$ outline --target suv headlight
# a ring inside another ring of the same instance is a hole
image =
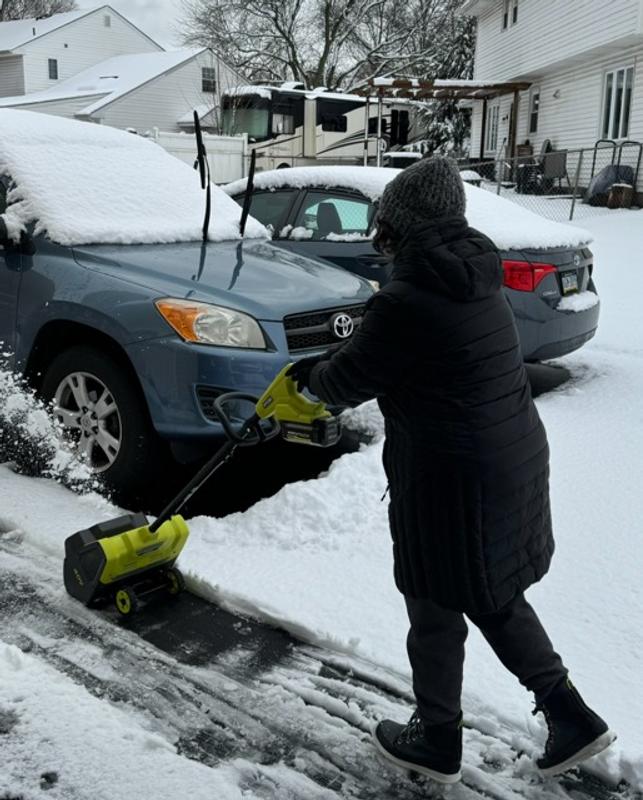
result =
[[[186,341],[214,345],[241,348],[266,349],[266,341],[258,322],[250,316],[239,311],[205,303],[181,299],[166,298],[155,302],[156,307],[168,324]]]

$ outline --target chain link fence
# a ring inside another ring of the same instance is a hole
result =
[[[523,156],[476,161],[461,162],[460,167],[464,180],[519,204],[547,218],[557,221],[569,221],[605,213],[605,207],[629,207],[636,204],[637,196],[636,188],[643,151],[643,145],[638,142],[617,143],[606,139],[592,148],[552,151],[536,156]],[[587,190],[595,177],[605,175],[607,190],[599,193],[590,204]]]

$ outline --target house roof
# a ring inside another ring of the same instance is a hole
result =
[[[76,112],[77,116],[89,116],[132,91],[189,61],[206,50],[201,48],[117,56],[106,60],[51,88],[40,92],[0,99],[0,107],[10,107],[33,106],[37,104],[77,99],[87,97],[89,105]]]

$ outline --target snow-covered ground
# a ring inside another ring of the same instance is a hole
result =
[[[563,360],[575,377],[569,384],[537,401],[549,434],[552,455],[552,493],[557,549],[551,573],[528,593],[587,701],[603,714],[620,736],[615,746],[591,762],[591,768],[616,783],[621,777],[643,791],[643,703],[640,690],[643,641],[643,551],[638,542],[643,516],[642,470],[643,434],[643,331],[640,310],[643,293],[643,212],[612,212],[585,222],[595,237],[596,279],[603,303],[599,336],[578,353]],[[191,521],[192,536],[180,560],[194,590],[227,605],[282,624],[305,638],[369,660],[403,678],[409,677],[405,651],[406,622],[402,599],[394,588],[385,502],[380,502],[386,483],[380,463],[381,441],[345,456],[318,480],[291,485],[246,512],[218,520],[202,517]],[[0,642],[0,729],[16,724],[32,732],[37,741],[67,740],[69,749],[88,757],[88,739],[126,770],[143,758],[151,769],[144,774],[165,786],[151,795],[134,784],[138,797],[170,796],[175,775],[184,775],[194,796],[241,797],[239,768],[205,774],[156,739],[135,715],[124,747],[118,740],[127,727],[119,709],[94,706],[94,700],[30,656]],[[65,536],[116,511],[96,494],[80,497],[48,480],[26,479],[0,467],[0,530],[20,529],[28,545],[39,548],[44,557],[61,560]],[[483,722],[487,733],[514,728],[517,742],[532,734],[542,742],[542,724],[531,715],[531,698],[503,671],[476,630],[470,631],[463,707],[467,718]],[[377,430],[380,419],[373,408],[361,408],[355,415]],[[0,792],[19,789],[19,777],[0,778]],[[79,733],[59,714],[72,706]],[[37,709],[44,707],[54,726],[47,728]],[[7,712],[25,710],[17,723]],[[302,784],[298,797],[313,797]],[[532,766],[520,765],[526,776]]]

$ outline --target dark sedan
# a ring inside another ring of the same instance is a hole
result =
[[[589,246],[591,235],[582,229],[546,220],[518,205],[484,190],[467,185],[467,214],[470,224],[488,235],[501,250],[506,295],[514,311],[525,361],[537,361],[559,357],[577,349],[594,336],[597,328],[600,304],[593,278],[593,256]],[[390,267],[372,247],[373,226],[378,200],[386,185],[399,171],[394,169],[369,167],[319,166],[260,172],[255,177],[250,213],[272,230],[274,242],[282,248],[327,261],[368,279],[377,289],[389,279]],[[238,202],[243,203],[246,180],[223,187]]]

